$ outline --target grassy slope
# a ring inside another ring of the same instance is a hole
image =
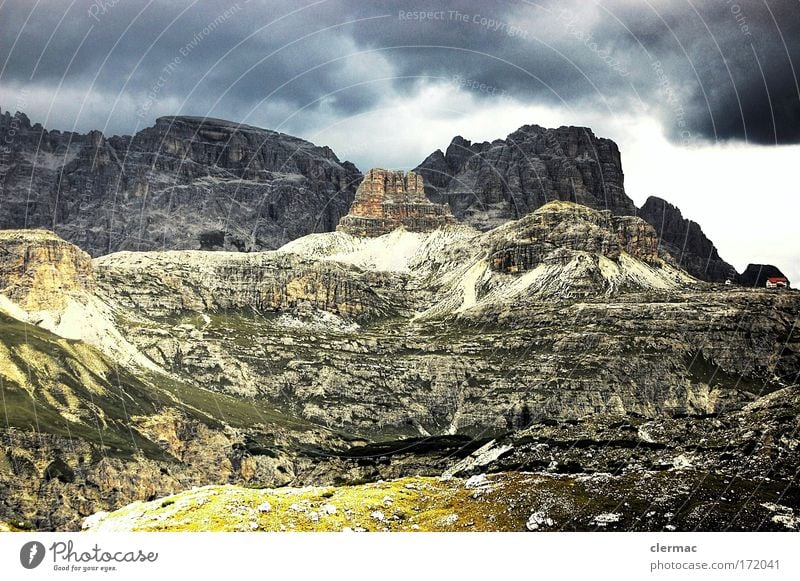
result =
[[[275,423],[297,430],[309,429],[310,424],[289,416],[276,409],[197,388],[170,377],[144,373],[137,377],[120,367],[93,348],[81,342],[66,340],[35,326],[24,323],[0,313],[0,424],[29,431],[38,431],[71,438],[80,438],[95,444],[105,446],[110,454],[128,456],[139,450],[152,457],[163,457],[162,450],[132,428],[130,418],[155,414],[168,407],[179,408],[189,415],[213,427],[219,427],[223,423],[236,427]]]

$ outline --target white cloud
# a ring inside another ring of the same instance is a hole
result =
[[[708,237],[716,244],[721,256],[741,271],[750,263],[774,263],[793,281],[800,284],[800,230],[796,226],[797,204],[797,188],[794,184],[794,167],[800,157],[800,146],[759,146],[740,143],[704,145],[687,148],[671,144],[664,138],[655,122],[643,120],[637,133],[620,143],[626,178],[626,190],[638,205],[642,204],[648,195],[657,195],[666,199],[681,209],[685,217],[698,222]]]

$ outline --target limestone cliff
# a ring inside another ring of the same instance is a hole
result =
[[[348,214],[340,220],[337,230],[364,237],[380,236],[402,226],[407,230],[413,232],[431,231],[441,226],[455,223],[455,219],[446,206],[432,203],[426,198],[422,176],[412,172],[392,171],[376,168],[367,173],[358,188],[355,199]]]
[[[83,134],[46,129],[19,113],[13,116],[7,111],[0,116],[0,140],[10,152],[3,159],[0,228],[47,228],[95,256],[122,250],[185,249],[222,249],[244,251],[275,248],[306,233],[331,231],[348,208],[361,175],[352,163],[340,161],[332,150],[289,135],[218,119],[178,116],[157,118],[155,125],[130,136],[104,136],[99,130]]]
[[[90,256],[73,245],[66,242],[51,232],[43,230],[0,230],[0,295],[4,295],[23,309],[29,311],[57,310],[63,308],[67,297],[73,293],[93,292],[95,284],[92,264]]]

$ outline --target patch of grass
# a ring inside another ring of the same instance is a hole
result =
[[[253,490],[234,486],[208,486],[147,503],[135,503],[114,512],[99,523],[96,532],[127,531],[307,531],[336,532],[347,528],[372,531],[525,531],[528,518],[534,513],[542,514],[537,531],[640,530],[658,531],[669,525],[686,530],[786,530],[783,524],[772,520],[773,510],[768,506],[783,489],[783,502],[789,506],[796,504],[799,492],[795,485],[737,480],[733,482],[704,472],[665,471],[661,472],[632,472],[620,476],[594,475],[561,476],[541,473],[499,473],[488,475],[484,486],[467,488],[464,480],[456,478],[447,480],[417,476],[355,485]]]

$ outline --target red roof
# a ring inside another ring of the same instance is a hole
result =
[[[788,282],[786,278],[784,277],[768,277],[768,281],[772,283],[787,282]]]

